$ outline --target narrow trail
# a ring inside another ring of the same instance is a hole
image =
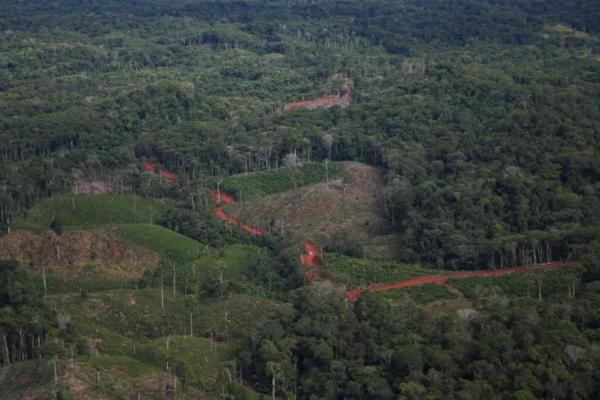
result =
[[[347,296],[352,303],[356,302],[365,291],[380,292],[429,284],[437,284],[442,285],[459,297],[464,296],[447,281],[453,279],[461,279],[479,277],[491,277],[502,276],[514,273],[526,273],[535,270],[548,271],[572,267],[573,262],[561,261],[525,266],[511,267],[488,271],[466,271],[440,275],[432,275],[408,279],[393,283],[373,285],[365,288],[356,288],[348,291]],[[308,284],[311,284],[321,277],[322,258],[321,249],[311,240],[306,237],[303,241],[304,252],[301,256],[301,262],[307,269],[305,274]],[[258,236],[263,236],[267,233],[264,229],[248,225],[241,222],[234,216],[225,211],[224,206],[219,206],[212,211],[216,217],[230,224],[239,226],[248,233]],[[231,205],[236,203],[236,198],[231,194],[216,192],[211,192],[212,199],[218,204]]]
[[[309,285],[321,276],[321,266],[322,264],[320,248],[313,242],[307,238],[303,242],[303,246],[306,252],[301,255],[301,263],[308,268],[305,275]],[[262,228],[256,227],[242,223],[234,216],[225,211],[224,206],[218,206],[213,212],[216,217],[230,224],[239,226],[248,233],[258,236],[262,236],[266,235],[266,231]],[[211,195],[216,204],[231,205],[236,203],[236,198],[230,194],[212,191]]]
[[[541,270],[545,271],[554,270],[571,267],[574,263],[565,261],[563,262],[556,262],[532,265],[528,266],[523,266],[504,268],[491,271],[467,271],[454,273],[443,275],[434,275],[408,279],[400,281],[395,283],[374,285],[366,288],[361,288],[351,289],[348,293],[348,299],[352,302],[356,302],[361,295],[366,291],[375,292],[380,292],[428,284],[446,284],[449,279],[461,279],[477,277],[489,277],[502,276],[514,273],[525,273],[534,270]]]
[[[251,234],[258,236],[262,236],[266,235],[266,231],[264,229],[245,224],[241,222],[234,216],[226,211],[225,211],[224,207],[218,207],[213,210],[214,215],[218,218],[230,224],[239,226],[245,231]],[[236,200],[234,196],[226,193],[215,192],[211,192],[211,195],[214,201],[219,204],[230,205],[235,204]]]

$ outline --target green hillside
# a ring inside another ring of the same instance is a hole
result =
[[[285,192],[296,188],[326,181],[327,178],[331,179],[335,179],[343,174],[343,163],[331,162],[326,166],[324,162],[309,162],[301,165],[295,168],[286,167],[240,175],[229,176],[223,179],[221,184],[222,190],[234,194],[239,200],[246,201],[250,201],[257,198],[272,194]]]
[[[77,195],[53,197],[44,201],[28,212],[26,217],[17,219],[14,225],[15,228],[36,230],[46,230],[54,218],[59,219],[64,229],[78,229],[110,224],[153,224],[167,207],[165,203],[151,199],[147,199],[132,195],[103,195]]]
[[[144,224],[129,224],[125,223],[116,225],[117,231],[122,238],[155,251],[167,257],[180,261],[190,261],[197,258],[204,253],[206,249],[206,245],[180,234],[158,225]]]

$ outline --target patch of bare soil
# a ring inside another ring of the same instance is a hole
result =
[[[385,226],[383,193],[385,180],[378,169],[361,163],[349,162],[344,164],[344,178],[305,187],[285,193],[268,196],[249,203],[239,204],[227,207],[243,222],[289,234],[298,239],[310,238],[321,246],[325,246],[332,237],[343,234],[361,240],[365,244]]]
[[[348,108],[352,103],[352,95],[353,81],[349,78],[345,77],[341,74],[335,74],[334,80],[344,81],[341,92],[338,96],[333,96],[316,99],[299,101],[293,102],[286,105],[285,104],[284,111],[288,111],[298,109],[307,109],[311,110],[318,109],[328,109],[333,107]]]
[[[52,272],[65,277],[98,276],[107,276],[132,279],[141,278],[146,270],[155,270],[159,263],[161,257],[155,252],[141,246],[120,241],[118,236],[113,228],[101,228],[91,230],[67,232],[57,236],[52,230],[39,234],[24,230],[17,230],[0,238],[0,259],[15,259],[24,267],[34,271],[41,271],[45,267],[47,272]]]

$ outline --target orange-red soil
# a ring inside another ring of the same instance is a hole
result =
[[[161,177],[166,181],[171,184],[172,184],[176,183],[178,179],[177,175],[170,171],[165,169],[161,169],[158,174]],[[148,161],[144,161],[143,166],[144,170],[150,172],[156,172],[157,165],[154,163]]]
[[[336,106],[344,108],[350,106],[352,102],[352,98],[351,81],[347,78],[343,78],[344,84],[342,88],[342,92],[340,96],[332,96],[318,99],[299,101],[290,103],[285,106],[283,110],[288,111],[296,109],[315,109],[320,108],[324,109]]]
[[[520,266],[488,271],[468,271],[442,275],[434,275],[404,280],[390,284],[386,284],[374,285],[367,288],[361,288],[353,289],[348,292],[348,297],[351,302],[357,301],[361,294],[366,291],[377,292],[386,291],[432,283],[437,284],[444,284],[451,279],[460,279],[478,277],[488,277],[501,276],[513,273],[525,273],[535,269],[540,269],[545,271],[571,267],[574,264],[570,262],[553,262],[526,266]]]

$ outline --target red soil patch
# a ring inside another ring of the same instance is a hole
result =
[[[170,171],[165,169],[161,169],[158,174],[161,177],[166,181],[171,184],[172,184],[176,183],[178,179],[177,175]],[[143,166],[144,170],[148,172],[156,172],[157,166],[156,164],[148,161],[144,161]]]
[[[320,278],[321,274],[321,267],[322,263],[321,252],[320,248],[313,242],[307,238],[303,242],[305,253],[301,255],[302,264],[306,266],[307,270],[305,275],[309,284],[312,284],[316,279]]]
[[[317,108],[325,109],[337,106],[344,108],[351,105],[352,101],[351,81],[347,78],[342,78],[344,82],[341,95],[337,96],[332,96],[318,99],[299,101],[290,103],[285,106],[283,110],[288,111],[296,109],[319,109]]]
[[[259,228],[248,225],[241,223],[240,226],[242,229],[251,234],[258,236],[264,236],[266,233],[266,231],[261,228]]]
[[[113,247],[113,257],[118,258],[122,257],[122,252],[123,254],[121,247],[118,243],[115,243]]]
[[[258,236],[263,236],[267,233],[263,228],[256,227],[242,223],[234,216],[225,211],[223,207],[217,207],[213,212],[216,217],[226,222],[231,224],[240,226],[243,230],[251,234]],[[235,204],[236,200],[235,197],[229,194],[224,194],[215,192],[211,192],[212,198],[218,203],[223,203],[227,205]]]
[[[321,257],[321,250],[316,244],[309,239],[304,239],[303,244],[305,252],[301,257],[302,264],[307,267],[306,277],[309,284],[311,284],[321,276],[321,266],[322,262]],[[262,236],[266,235],[266,231],[264,229],[242,223],[234,216],[225,211],[223,207],[216,207],[213,212],[216,217],[228,223],[239,226],[248,233],[258,236]],[[222,203],[228,205],[236,204],[236,200],[233,195],[225,193],[211,192],[212,198],[218,203]]]
[[[490,271],[468,271],[455,273],[444,275],[435,275],[409,279],[390,284],[386,284],[374,285],[367,288],[359,288],[353,289],[348,292],[348,299],[352,302],[356,302],[363,292],[367,291],[376,292],[386,291],[432,283],[439,284],[445,284],[450,279],[460,279],[478,277],[490,277],[501,276],[513,273],[525,273],[535,269],[540,269],[546,271],[571,267],[574,264],[570,262],[554,262],[527,266],[522,266],[506,268]]]
[[[236,198],[232,195],[227,193],[217,192],[211,192],[211,196],[215,202],[220,203],[222,203],[226,205],[231,205],[236,203]]]

